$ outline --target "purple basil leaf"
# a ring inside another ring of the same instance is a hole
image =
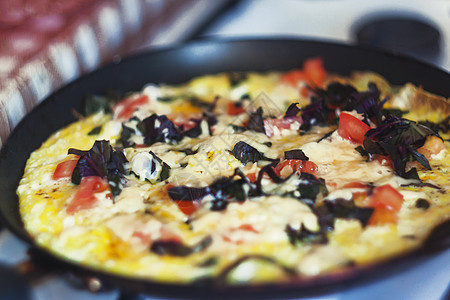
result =
[[[426,169],[431,170],[431,167],[426,157],[422,154],[411,148],[410,147],[410,151],[414,159],[420,163],[420,164],[426,168]]]
[[[310,130],[312,126],[324,126],[329,124],[328,120],[329,120],[331,112],[332,114],[335,111],[330,110],[326,104],[324,99],[318,99],[310,104],[303,108],[302,113],[302,117],[303,123],[300,128],[301,129],[306,131]]]
[[[268,158],[258,151],[257,149],[242,141],[236,143],[232,150],[230,152],[240,161],[244,164],[246,164],[249,162],[257,162],[260,160],[273,161],[277,161],[279,160],[275,159]]]
[[[287,159],[296,159],[301,160],[308,161],[309,159],[301,149],[296,149],[292,150],[286,151],[284,153],[284,158]]]
[[[366,135],[363,143],[364,149],[368,154],[372,154],[387,155],[385,151],[383,149],[378,143],[374,141]]]
[[[292,103],[288,108],[283,118],[296,117],[301,111],[297,106],[298,103]]]
[[[81,156],[76,166],[78,172],[81,177],[94,176],[99,176],[103,178],[106,177],[107,163],[110,159],[111,152],[113,151],[108,141],[104,140],[97,140],[89,151],[85,151],[71,148],[68,151],[69,154],[73,154]]]
[[[77,164],[78,169],[79,167],[80,176],[82,177],[95,176],[104,177],[106,173],[103,169],[101,165],[99,166],[92,158],[84,156],[85,157],[80,158]]]
[[[124,175],[128,174],[128,170],[125,168],[125,164],[128,162],[125,156],[122,152],[114,150],[110,145],[109,141],[103,140],[97,140],[89,151],[87,151],[70,148],[68,152],[71,154],[79,155],[80,157],[74,170],[72,176],[72,182],[75,184],[80,184],[82,178],[90,176],[98,176],[102,178],[107,178],[109,185],[114,196],[119,194],[124,183]]]
[[[317,98],[324,99],[328,107],[344,107],[349,98],[351,94],[352,94],[358,91],[351,85],[344,85],[338,82],[332,82],[327,86],[326,90],[318,89],[314,90]]]
[[[140,123],[138,125],[138,129],[143,133],[144,137],[144,143],[147,145],[151,145],[157,142],[161,142],[166,143],[173,144],[177,143],[182,140],[183,136],[182,132],[164,115],[159,116],[154,114],[149,117],[145,119]]]
[[[410,179],[414,179],[419,181],[419,182],[421,181],[416,168],[412,168],[412,169],[405,173],[405,177],[403,178]]]
[[[355,92],[350,95],[346,105],[341,109],[349,111],[355,110],[359,113],[363,114],[365,123],[368,123],[368,119],[372,120],[376,124],[381,124],[383,120],[383,114],[382,107],[387,100],[380,101],[380,93],[378,89],[375,84],[369,82],[369,90],[362,92]]]
[[[177,201],[177,200],[186,201],[190,201],[199,200],[203,198],[207,193],[206,188],[201,188],[182,186],[174,186],[176,187],[171,187],[168,191],[169,196],[172,200]]]
[[[81,157],[82,156],[86,155],[89,151],[76,149],[72,148],[69,148],[68,150],[68,154],[71,154],[76,155]]]
[[[404,177],[408,175],[405,170],[407,162],[415,160],[422,164],[425,168],[430,169],[429,161],[416,150],[425,144],[426,136],[435,135],[439,136],[431,129],[425,125],[391,115],[386,115],[383,123],[376,128],[369,130],[366,134],[364,145],[365,150],[371,155],[375,154],[388,155],[392,159],[395,173],[400,176]]]
[[[216,179],[210,186],[198,188],[196,187],[181,186],[171,187],[168,191],[169,197],[175,201],[193,201],[200,200],[207,195],[209,195],[213,197],[210,210],[217,211],[224,210],[230,202],[235,201],[242,202],[246,200],[247,196],[246,192],[243,186],[248,184],[252,188],[248,180],[242,172],[237,169],[232,177],[223,177]],[[241,177],[241,179],[234,179],[235,174]]]
[[[296,193],[293,193],[293,197],[297,198],[312,208],[313,208],[318,195],[321,194],[324,196],[328,195],[328,191],[326,187],[325,180],[321,178],[318,178],[312,174],[306,173],[300,173],[300,177],[301,181],[297,186],[297,190],[300,194],[299,196],[295,196]]]
[[[359,207],[355,205],[353,200],[339,198],[334,200],[325,200],[323,205],[315,208],[313,212],[317,215],[322,232],[323,229],[325,231],[334,229],[334,220],[337,218],[355,219],[359,220],[364,227],[367,225],[369,220],[373,213],[374,209],[369,207]]]
[[[263,117],[263,111],[261,107],[259,107],[256,112],[251,113],[247,125],[247,129],[250,130],[257,132],[266,133],[265,131]]]
[[[201,135],[202,134],[202,130],[201,125],[202,119],[198,120],[195,120],[196,124],[195,126],[190,129],[186,131],[183,131],[183,135],[186,136],[193,138],[195,138]]]

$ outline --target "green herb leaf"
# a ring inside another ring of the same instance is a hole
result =
[[[237,86],[239,84],[247,79],[248,77],[247,73],[243,72],[229,72],[227,74],[230,81],[230,86],[233,87]]]
[[[303,199],[307,199],[312,200],[304,202],[309,205],[310,203],[314,203],[320,193],[323,197],[324,196],[328,195],[328,191],[326,187],[325,181],[324,179],[315,177],[313,174],[305,173],[300,173],[300,182],[297,187],[297,191],[301,194],[296,198]]]
[[[89,136],[94,135],[96,135],[100,133],[102,128],[102,125],[98,126],[92,129],[88,134]]]
[[[93,114],[102,110],[106,113],[110,113],[112,112],[111,108],[112,104],[116,101],[112,97],[95,95],[90,95],[86,97],[85,108],[85,115],[87,116]]]
[[[242,141],[236,143],[232,150],[230,152],[240,161],[244,164],[246,164],[250,162],[257,162],[260,160],[273,161],[277,161],[279,160],[275,159],[268,158],[258,151],[257,149]]]
[[[296,230],[289,225],[287,225],[285,231],[288,236],[289,241],[292,245],[296,246],[304,244],[326,244],[328,241],[328,239],[325,232],[323,231],[312,232],[305,227],[302,222],[300,229]]]
[[[366,226],[369,220],[372,215],[374,209],[369,207],[360,207],[356,206],[353,200],[339,198],[332,200],[325,200],[323,204],[315,208],[314,212],[317,216],[322,230],[328,231],[334,229],[334,222],[336,218],[355,219],[359,220],[363,226]]]
[[[200,252],[204,250],[211,245],[212,239],[209,235],[195,245],[190,247],[185,245],[180,242],[171,240],[168,241],[164,240],[158,240],[153,242],[150,251],[160,256],[167,255],[182,257],[190,256],[191,254]]]

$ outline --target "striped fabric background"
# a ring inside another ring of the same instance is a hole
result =
[[[29,111],[53,91],[83,74],[120,56],[136,50],[163,43],[176,42],[189,27],[194,27],[199,21],[221,7],[217,4],[225,1],[212,2],[205,0],[104,0],[90,1],[82,0],[66,1],[71,7],[60,7],[61,0],[23,1],[0,0],[0,147],[5,141],[8,135],[23,117]],[[24,7],[19,5],[34,5],[31,3],[40,3],[40,7]],[[29,15],[23,15],[26,10]]]

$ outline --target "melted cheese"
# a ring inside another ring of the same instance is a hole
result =
[[[381,165],[378,161],[366,162],[364,157],[361,156],[355,149],[357,145],[340,137],[335,131],[329,139],[324,140],[319,143],[313,142],[304,144],[301,148],[311,161],[315,162],[319,167],[319,174],[329,182],[335,183],[339,186],[349,182],[357,182],[376,183],[387,182],[393,178],[393,171],[389,167]]]

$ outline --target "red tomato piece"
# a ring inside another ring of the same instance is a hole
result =
[[[322,86],[325,80],[327,73],[323,66],[323,60],[319,57],[315,57],[317,58],[312,58],[305,61],[303,67],[304,72],[309,80],[309,84],[313,86],[318,86],[318,87]]]
[[[369,200],[368,195],[366,191],[359,191],[357,192],[353,192],[352,194],[352,198],[355,204],[358,206],[366,207],[369,206]]]
[[[369,206],[374,207],[374,211],[369,221],[369,225],[380,225],[390,223],[396,224],[397,220],[397,215],[401,208],[402,204],[404,200],[403,195],[398,191],[388,184],[380,186],[373,189],[373,194],[368,198]]]
[[[275,173],[279,176],[280,176],[282,170],[286,167],[290,167],[292,170],[292,172],[295,172],[298,168],[301,162],[301,160],[291,159],[287,160],[285,160],[277,164],[277,165],[274,169]]]
[[[107,181],[97,176],[89,176],[87,177],[83,177],[79,186],[72,200],[69,204],[66,210],[67,214],[72,214],[81,210],[92,208],[98,200],[95,196],[95,193],[103,192],[109,187]]]
[[[273,136],[275,132],[275,128],[277,128],[279,132],[283,129],[290,129],[292,124],[298,123],[301,125],[303,122],[301,117],[290,117],[286,118],[280,118],[282,119],[274,118],[269,118],[264,120],[264,127],[266,134],[269,138]]]
[[[318,169],[318,167],[314,162],[310,161],[303,161],[303,162],[299,167],[299,171],[303,173],[308,173],[313,174],[317,173]]]
[[[228,105],[227,110],[227,114],[232,116],[241,114],[245,112],[245,108],[243,107],[242,103],[236,102],[229,102]]]
[[[131,97],[133,98],[126,98],[120,102],[116,104],[113,108],[113,111],[116,112],[118,111],[117,118],[122,119],[129,119],[137,108],[141,105],[148,103],[149,99],[147,95],[143,95],[137,98]]]
[[[223,240],[228,243],[232,243],[238,245],[242,244],[242,241],[241,240],[235,241],[231,240],[228,236],[224,235],[222,235]]]
[[[250,224],[244,224],[240,225],[237,229],[247,231],[249,231],[255,233],[259,233],[259,231],[258,231]]]
[[[293,86],[297,86],[297,83],[300,81],[306,81],[308,78],[306,74],[301,70],[295,69],[297,70],[294,70],[284,73],[281,78],[282,81]]]
[[[343,138],[361,144],[364,142],[364,136],[367,131],[370,130],[370,126],[369,126],[357,118],[345,112],[341,112],[339,121],[338,130],[338,134]]]
[[[201,204],[201,202],[197,200],[190,201],[186,201],[178,200],[176,201],[175,201],[178,207],[184,214],[189,216],[195,212]]]
[[[290,167],[294,173],[295,172],[300,173],[300,172],[314,174],[318,171],[318,166],[314,163],[310,161],[307,161],[295,159],[289,159],[281,162],[274,169],[277,175],[280,176],[282,170],[286,167]]]
[[[367,188],[367,184],[360,182],[352,182],[348,183],[342,186],[342,188],[359,188],[364,189],[362,188]]]
[[[423,155],[429,160],[432,159],[432,155],[436,155],[446,148],[444,141],[439,137],[435,136],[427,136],[425,142],[423,146],[417,149],[418,152]]]
[[[381,155],[377,154],[374,155],[374,160],[376,160],[383,166],[384,166],[388,167],[393,168],[393,164],[392,159],[388,156]]]
[[[174,121],[173,122],[175,126],[181,129],[181,126],[183,126],[183,131],[187,131],[193,128],[198,125],[198,122],[194,120],[190,119],[189,120],[185,120],[181,121],[180,120]]]
[[[311,92],[310,89],[306,86],[302,86],[300,89],[300,95],[304,97],[308,97]]]
[[[325,80],[327,73],[323,66],[323,60],[319,57],[307,59],[304,63],[302,70],[297,69],[287,72],[282,75],[281,80],[286,83],[296,87],[299,81],[303,81],[312,87],[317,86],[319,87],[322,86]],[[303,96],[307,95],[309,91],[307,89],[303,89],[300,91]]]
[[[243,224],[238,227],[232,228],[230,228],[231,233],[232,232],[240,231],[245,231],[250,232],[255,234],[259,234],[259,231],[254,228],[251,224]],[[229,236],[225,235],[222,235],[222,237],[225,242],[232,243],[238,245],[242,244],[244,241],[240,239],[236,240],[232,240]]]
[[[75,168],[78,161],[78,157],[77,159],[72,159],[64,161],[58,164],[53,174],[53,179],[56,180],[58,179],[71,177],[74,169]]]
[[[397,222],[397,213],[393,211],[379,207],[375,209],[371,217],[368,222],[368,225],[377,225],[392,224],[396,224]]]
[[[252,183],[256,182],[257,178],[257,173],[248,173],[250,174],[246,174],[247,178],[252,182],[254,182]]]
[[[380,186],[373,189],[373,193],[370,197],[370,206],[377,207],[381,207],[388,210],[396,212],[400,210],[404,200],[403,195],[389,184],[384,185]]]
[[[142,244],[149,244],[151,241],[152,240],[150,235],[139,231],[135,231],[134,233],[133,231],[132,237],[136,237],[140,240]]]
[[[367,184],[360,182],[349,182],[351,183],[344,184],[341,188],[363,189],[361,190],[363,191],[354,191],[352,194],[352,198],[355,203],[359,206],[368,206],[368,195],[367,197],[368,188]]]

